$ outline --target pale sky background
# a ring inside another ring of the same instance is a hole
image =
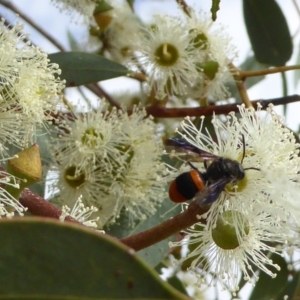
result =
[[[46,30],[47,30],[61,42],[65,48],[69,49],[67,37],[67,30],[71,31],[75,36],[80,38],[82,32],[80,25],[73,24],[69,15],[62,13],[50,3],[50,0],[14,0],[13,3],[29,16],[33,18],[38,23]],[[251,51],[246,31],[244,26],[241,0],[227,0],[220,3],[221,9],[218,13],[217,23],[225,25],[234,45],[238,48],[239,58],[234,62],[237,66],[244,60]],[[176,4],[174,0],[136,0],[135,8],[138,14],[146,21],[150,21],[152,14],[159,13],[175,13],[176,9]],[[281,82],[281,78],[279,74],[266,76],[267,78],[253,88],[248,90],[250,99],[254,100],[263,98],[268,99],[282,96]],[[288,22],[291,33],[293,36],[299,26],[299,16],[296,12],[292,0],[279,0],[277,1],[283,10]],[[297,130],[300,122],[300,103],[288,104],[288,109],[286,123],[291,129]],[[39,35],[30,26],[25,26],[25,31],[31,34],[32,41],[49,53],[57,52],[57,49],[50,43]],[[287,73],[289,95],[299,92],[299,86],[295,89],[293,77],[295,72],[291,71]],[[207,0],[198,0],[196,6],[209,13],[211,1]],[[108,91],[112,89],[116,86],[115,80],[110,80],[102,83],[103,87]],[[7,17],[9,21],[17,19],[12,15],[10,11],[1,7],[1,15]],[[219,299],[230,299],[229,294],[224,295],[219,290]],[[298,50],[296,52],[288,64],[296,64],[296,57]],[[297,49],[299,48],[299,34],[294,41]],[[281,114],[283,109],[277,106],[276,111]],[[207,299],[214,299],[211,293]],[[245,293],[243,293],[242,299],[246,299]],[[191,4],[194,2],[186,0],[187,3]],[[300,1],[295,0],[300,6]]]

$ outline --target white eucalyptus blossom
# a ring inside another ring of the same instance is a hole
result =
[[[93,228],[97,228],[97,223],[99,219],[99,217],[91,218],[91,216],[99,210],[95,207],[91,206],[92,207],[85,207],[85,206],[82,201],[82,196],[80,196],[75,203],[72,209],[67,206],[68,205],[63,205],[62,209],[62,213],[60,217],[58,218],[62,221],[64,221],[66,217],[70,216],[71,217],[85,225],[85,226]]]
[[[209,16],[201,12],[197,13],[194,10],[190,9],[191,17],[186,19],[187,27],[194,49],[194,61],[201,76],[198,76],[196,83],[190,91],[190,95],[199,98],[208,97],[213,100],[222,100],[228,98],[229,92],[225,84],[233,80],[233,75],[230,66],[230,64],[236,56],[236,51],[224,27],[216,25]]]
[[[226,287],[233,292],[238,289],[237,284],[240,270],[244,275],[245,279],[257,278],[250,268],[250,264],[254,264],[258,268],[274,277],[268,266],[273,265],[262,251],[268,251],[278,253],[286,248],[286,242],[291,240],[296,234],[299,227],[299,202],[300,178],[299,171],[300,167],[299,148],[291,131],[286,128],[271,106],[264,113],[259,106],[256,112],[253,108],[245,108],[242,104],[239,108],[240,118],[233,113],[229,114],[225,123],[214,116],[212,122],[215,131],[210,134],[204,126],[204,117],[198,129],[189,117],[181,123],[181,130],[177,131],[186,141],[198,148],[212,153],[216,155],[238,161],[242,164],[246,176],[238,182],[227,184],[217,200],[211,206],[207,213],[200,218],[205,219],[205,225],[199,224],[193,229],[187,230],[187,239],[177,244],[199,243],[198,247],[187,256],[196,258],[191,265],[191,269],[197,273],[201,270],[212,273]],[[216,231],[225,238],[226,224],[219,224],[228,214],[235,216],[225,222],[231,223],[231,236],[226,239],[228,243],[233,240],[236,244],[228,246],[216,242]],[[194,162],[194,166],[205,172],[203,164]]]
[[[94,163],[97,159],[106,160],[119,155],[118,147],[122,142],[121,133],[122,129],[117,110],[113,109],[109,112],[104,104],[101,104],[97,110],[89,113],[75,113],[71,116],[67,115],[60,121],[59,128],[60,132],[59,139],[55,140],[57,142],[54,149],[58,156],[66,159],[66,163],[71,162],[75,159],[78,165],[76,166],[79,168],[86,166],[86,161],[92,160]]]
[[[150,92],[153,88],[157,98],[163,98],[167,95],[177,94],[182,95],[186,95],[186,90],[187,86],[192,86],[195,82],[198,73],[193,58],[193,53],[194,47],[191,45],[189,36],[185,26],[182,25],[182,20],[178,18],[169,16],[161,16],[157,15],[154,19],[153,26],[145,27],[142,33],[137,35],[135,46],[136,51],[133,63],[136,61],[137,65],[144,69],[148,77],[147,86]]]
[[[112,195],[118,196],[120,192],[118,190],[122,191],[117,210],[117,214],[124,208],[133,219],[146,219],[146,217],[155,213],[158,205],[165,199],[165,186],[169,172],[165,164],[162,162],[161,157],[163,150],[163,146],[156,132],[156,127],[151,117],[146,118],[146,112],[135,109],[131,115],[122,114],[120,118],[122,125],[122,132],[124,143],[123,150],[123,156],[125,159],[119,168],[118,173],[119,180],[115,184],[114,190],[112,190]]]
[[[16,212],[19,216],[23,216],[25,211],[27,210],[19,201],[12,196],[11,196],[9,192],[6,191],[5,186],[11,186],[16,189],[20,188],[19,184],[17,180],[14,176],[9,174],[4,171],[0,171],[0,218],[4,217],[8,218],[12,218],[15,214]]]
[[[61,202],[70,206],[75,199],[82,194],[82,200],[85,205],[97,207],[100,211],[96,214],[100,217],[99,226],[113,222],[118,218],[122,210],[128,211],[130,223],[144,218],[155,213],[157,207],[163,200],[165,196],[165,186],[169,170],[161,160],[161,156],[163,147],[160,141],[156,136],[156,126],[151,118],[146,118],[146,112],[135,109],[129,117],[126,112],[113,110],[109,113],[105,113],[101,116],[99,112],[90,112],[85,115],[79,116],[71,121],[64,120],[64,127],[69,129],[65,134],[66,139],[61,139],[55,147],[54,168],[58,180],[52,184],[53,189],[59,188]]]
[[[188,229],[185,233],[186,235],[183,240],[179,242],[171,243],[171,246],[187,245],[193,248],[185,259],[193,259],[189,269],[198,276],[198,285],[214,285],[219,281],[223,288],[228,290],[234,294],[239,290],[240,272],[241,272],[244,280],[248,281],[254,285],[259,278],[257,274],[257,269],[261,270],[273,278],[277,277],[275,272],[280,271],[280,267],[269,258],[268,253],[274,253],[281,256],[281,249],[276,246],[279,244],[284,246],[287,235],[283,234],[286,224],[272,224],[273,220],[270,215],[254,207],[251,209],[243,207],[238,211],[234,211],[228,210],[219,215],[219,219],[215,227],[211,227],[198,223],[192,228]],[[212,278],[207,282],[207,274],[211,274]]]
[[[139,33],[140,29],[140,22],[136,15],[132,11],[127,3],[112,2],[113,9],[111,15],[112,20],[105,30],[104,34],[105,44],[106,49],[108,52],[108,57],[117,62],[122,63],[126,63],[130,58],[136,46],[134,42],[130,37],[131,37]]]
[[[297,155],[299,146],[290,130],[285,127],[270,106],[264,117],[260,108],[257,111],[240,106],[239,109],[241,117],[237,118],[234,113],[229,114],[225,124],[214,115],[212,122],[214,127],[214,131],[215,139],[203,127],[203,118],[199,129],[195,127],[191,119],[187,118],[181,125],[183,132],[179,132],[188,142],[199,148],[219,156],[228,158],[241,162],[245,171],[245,178],[238,182],[236,186],[232,186],[228,185],[222,193],[218,201],[211,206],[211,215],[218,214],[218,212],[225,209],[228,201],[234,204],[238,208],[242,202],[255,205],[262,205],[264,209],[268,209],[281,210],[280,217],[289,219],[289,215],[295,216],[296,212],[293,208],[297,207],[298,190],[300,187],[298,171],[300,167],[300,160]],[[205,171],[203,164],[195,164],[200,170]],[[245,147],[245,156],[242,163],[244,147]],[[245,141],[245,145],[243,143],[243,136]]]
[[[61,72],[56,64],[52,64],[47,57],[39,48],[35,47],[26,41],[26,35],[22,33],[23,25],[18,23],[13,27],[7,27],[3,18],[0,23],[0,74],[1,78],[0,91],[0,113],[3,117],[0,122],[0,126],[4,129],[0,133],[5,136],[0,137],[1,143],[7,141],[21,147],[30,141],[37,125],[45,125],[45,122],[52,120],[52,114],[56,111],[60,98],[60,94],[64,86],[63,81],[56,77]],[[10,133],[14,130],[14,134]]]

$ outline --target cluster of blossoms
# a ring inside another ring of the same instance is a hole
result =
[[[239,110],[241,117],[237,118],[233,112],[229,115],[226,124],[213,116],[214,134],[209,134],[203,127],[203,120],[200,129],[195,127],[192,120],[188,118],[180,124],[182,131],[178,131],[182,138],[198,148],[212,153],[218,156],[224,157],[241,162],[245,152],[245,156],[242,163],[245,170],[245,177],[236,183],[227,185],[217,201],[212,204],[209,210],[194,227],[186,230],[184,240],[172,244],[172,246],[188,245],[190,251],[187,256],[192,262],[189,268],[199,276],[199,283],[203,283],[206,274],[213,274],[213,280],[218,280],[224,288],[234,293],[238,290],[239,275],[241,271],[245,280],[254,282],[258,279],[256,270],[260,269],[273,277],[277,275],[269,267],[280,268],[267,256],[270,252],[280,255],[289,250],[290,243],[299,239],[299,212],[300,168],[299,147],[292,132],[285,127],[280,119],[270,106],[264,116],[260,108],[256,111],[240,105]],[[195,163],[196,167],[205,172],[203,165]]]
[[[233,79],[232,71],[229,66],[236,54],[230,43],[230,39],[225,33],[223,27],[217,27],[211,19],[203,13],[197,13],[190,7],[189,16],[185,15],[180,17],[161,15],[154,16],[152,24],[146,25],[137,17],[127,3],[112,0],[108,2],[112,7],[96,13],[93,19],[90,13],[84,13],[85,7],[95,6],[94,1],[84,1],[87,5],[80,4],[76,1],[62,1],[69,7],[73,7],[89,18],[89,23],[94,24],[89,31],[92,37],[88,43],[94,47],[98,44],[97,51],[111,59],[126,65],[130,71],[146,74],[145,90],[149,93],[154,93],[157,99],[163,99],[168,95],[179,101],[188,97],[200,101],[204,99],[218,100],[227,98],[229,94],[226,83]]]
[[[30,143],[35,132],[37,125],[44,126],[46,122],[52,119],[51,115],[56,111],[60,99],[59,95],[64,87],[64,82],[56,77],[61,72],[56,64],[51,64],[46,54],[26,40],[26,35],[22,33],[23,25],[18,23],[15,27],[7,27],[3,18],[0,23],[0,74],[1,78],[0,89],[0,124],[1,128],[0,141],[0,150],[3,157],[6,153],[5,143],[7,142],[19,147],[24,147]]]
[[[101,33],[101,37],[103,44],[103,51],[105,56],[115,61],[123,64],[130,63],[130,58],[132,57],[135,45],[130,37],[138,33],[140,29],[140,22],[136,15],[130,8],[128,4],[124,3],[112,2],[113,9],[98,15],[95,18],[98,25]],[[106,22],[102,22],[103,18]],[[107,23],[107,18],[109,20]]]
[[[202,118],[201,129],[196,128],[191,119],[187,118],[181,125],[180,135],[191,144],[207,152],[241,162],[245,171],[245,177],[240,181],[226,185],[217,200],[192,228],[187,229],[183,240],[170,244],[174,246],[187,246],[189,253],[180,261],[191,260],[190,269],[199,277],[199,283],[206,282],[207,274],[212,275],[212,282],[219,282],[233,293],[237,293],[240,273],[246,280],[256,282],[258,268],[274,278],[279,267],[268,256],[269,252],[280,255],[298,245],[299,211],[298,198],[300,185],[299,170],[300,166],[299,147],[293,135],[269,106],[264,116],[261,110],[256,111],[240,106],[240,119],[231,113],[225,123],[213,116],[214,136],[205,131]],[[161,160],[162,146],[156,135],[156,127],[151,118],[146,118],[145,112],[134,109],[132,115],[116,109],[109,111],[102,105],[96,112],[67,114],[59,124],[60,138],[53,142],[53,169],[56,179],[50,183],[54,191],[59,188],[61,201],[64,205],[61,221],[70,215],[91,227],[113,224],[123,211],[129,213],[131,223],[155,213],[157,206],[165,199],[165,186],[169,176],[169,171]],[[192,98],[200,101],[208,98],[223,99],[229,96],[225,83],[233,78],[232,71],[229,66],[235,54],[221,28],[213,29],[213,22],[203,14],[197,14],[191,9],[186,17],[156,16],[151,26],[144,25],[128,7],[111,2],[115,8],[94,17],[97,24],[96,36],[103,41],[99,52],[120,63],[126,64],[130,71],[144,73],[147,77],[146,90],[157,99],[171,98]],[[4,157],[6,141],[22,147],[31,140],[36,127],[51,119],[51,115],[56,109],[63,84],[56,76],[60,72],[57,65],[49,63],[46,55],[28,43],[19,23],[14,28],[7,28],[2,20],[0,26],[0,70],[1,74],[0,105],[1,124],[0,149]],[[97,1],[71,1],[58,1],[63,9],[72,7],[91,20]],[[13,201],[5,191],[0,190],[0,215],[11,216],[7,206],[12,206],[21,215],[24,209]],[[203,164],[194,163],[199,170],[205,172]],[[85,222],[92,214],[96,217],[91,221]],[[3,180],[6,184],[9,177],[5,175]]]
[[[225,98],[228,94],[225,84],[228,80],[232,80],[231,69],[227,66],[230,62],[229,57],[233,55],[233,50],[230,46],[229,40],[221,29],[215,30],[212,28],[213,22],[203,14],[198,15],[191,9],[189,18],[183,19],[178,17],[164,16],[159,15],[155,17],[152,26],[143,28],[140,33],[135,36],[134,44],[135,46],[134,56],[131,62],[135,63],[137,69],[144,70],[148,78],[148,87],[150,91],[154,91],[157,98],[162,99],[167,95],[190,97],[196,99],[200,99],[210,97],[216,100]]]
[[[14,26],[7,24],[6,20],[2,18],[0,22],[0,123],[1,130],[0,137],[0,148],[1,164],[4,164],[9,157],[8,148],[10,143],[19,148],[24,148],[32,143],[36,129],[40,126],[47,126],[47,122],[52,119],[52,115],[56,110],[64,84],[57,76],[60,72],[58,65],[50,63],[47,55],[27,41],[27,36],[22,32],[23,28],[22,24],[18,23]],[[21,216],[26,209],[13,197],[8,193],[4,186],[8,189],[11,187],[18,189],[19,185],[16,178],[13,176],[1,171],[0,178],[1,183],[0,192],[0,216],[12,217],[16,211]]]
[[[99,227],[114,222],[123,209],[129,214],[131,222],[143,219],[147,216],[155,213],[158,204],[162,202],[165,196],[166,177],[168,173],[166,166],[161,160],[161,155],[163,150],[161,142],[156,135],[156,127],[151,118],[146,118],[145,111],[134,110],[130,117],[124,111],[113,109],[111,111],[101,112],[106,107],[102,105],[97,112],[91,112],[82,114],[76,113],[73,120],[66,118],[58,125],[61,132],[61,139],[55,140],[54,159],[55,165],[54,170],[58,180],[53,182],[52,187],[60,189],[60,196],[64,205],[73,206],[75,200],[82,194],[82,200],[85,205],[97,207],[99,219],[98,223]]]

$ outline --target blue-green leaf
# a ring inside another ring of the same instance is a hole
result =
[[[168,199],[165,199],[161,205],[157,210],[156,214],[148,218],[140,223],[130,234],[131,235],[138,233],[153,227],[169,219],[173,216],[180,213],[180,206],[175,207],[175,204]],[[165,257],[168,252],[170,248],[169,249],[168,243],[173,237],[164,240],[158,243],[138,252],[138,255],[148,263],[153,266],[155,266]],[[165,214],[168,210],[172,210],[169,213]]]
[[[274,278],[272,278],[264,272],[260,271],[259,275],[259,279],[252,292],[249,300],[266,300],[275,299],[277,295],[279,295],[284,289],[288,282],[288,278],[289,272],[288,273],[287,263],[284,258],[276,254],[272,254],[270,258],[272,259],[274,263],[278,264],[280,267],[280,271],[278,271],[273,268],[272,267],[272,271],[278,275]]]
[[[49,55],[51,62],[59,64],[60,68],[62,71],[61,78],[66,80],[66,86],[71,87],[83,85],[118,77],[127,75],[127,70],[124,66],[109,60],[101,56],[93,54],[82,52],[57,52]]]
[[[290,59],[293,50],[291,37],[286,20],[280,8],[275,0],[243,0],[243,6],[245,22],[247,30],[255,56],[259,62],[275,66],[279,66],[284,65]]]
[[[1,270],[0,275],[0,299],[66,299],[71,300],[82,299],[190,299],[160,279],[154,270],[141,261],[134,252],[116,240],[81,226],[59,222],[50,219],[30,218],[9,220],[0,219],[0,238],[2,242],[0,257]]]

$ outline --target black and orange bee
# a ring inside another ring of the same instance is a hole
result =
[[[181,152],[184,152],[195,161],[203,162],[206,170],[205,172],[201,172],[188,161],[188,164],[191,166],[192,170],[181,174],[170,184],[169,191],[170,200],[177,203],[181,203],[195,198],[200,207],[212,204],[217,200],[227,184],[231,183],[234,184],[241,180],[245,177],[245,170],[253,169],[254,170],[260,170],[257,168],[243,168],[242,164],[245,156],[245,142],[243,136],[243,156],[241,162],[219,156],[196,147],[185,140],[177,138],[168,139],[165,143],[167,147],[171,147],[176,149]]]

